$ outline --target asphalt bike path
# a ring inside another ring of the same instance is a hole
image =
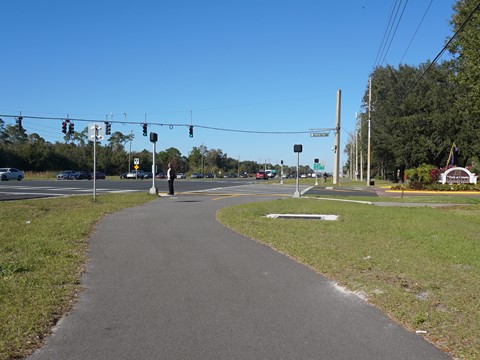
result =
[[[344,290],[331,281],[284,255],[232,231],[215,221],[215,214],[219,208],[238,203],[272,199],[271,197],[227,196],[183,194],[170,197],[161,197],[146,204],[108,216],[101,222],[90,240],[87,269],[81,280],[83,288],[73,310],[59,322],[44,346],[31,356],[30,360],[81,359],[206,359],[260,359],[397,360],[434,360],[450,358],[414,333],[405,330],[359,297]]]

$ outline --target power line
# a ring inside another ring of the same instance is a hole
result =
[[[415,82],[408,90],[403,97],[402,102],[408,95],[423,78],[425,75],[430,69],[437,61],[442,55],[448,47],[455,37],[456,37],[473,15],[476,10],[480,7],[480,1],[479,1],[472,11],[469,14],[455,33],[448,41],[442,49],[437,55],[434,59]]]
[[[430,2],[427,8],[424,13],[422,18],[413,35],[402,57],[400,61],[401,64],[412,43],[426,16],[433,2],[433,0],[430,0]]]
[[[383,53],[384,42],[385,42],[387,32],[390,26],[390,25],[394,11],[395,8],[398,0],[396,0],[392,8],[390,15],[390,17],[385,28],[381,43],[374,62],[373,67],[374,68],[377,66],[379,58],[381,57],[381,53]]]
[[[399,25],[403,16],[408,0],[406,0],[399,18],[397,19],[403,0],[396,0],[392,7],[389,19],[383,35],[382,41],[374,63],[374,68],[379,65],[383,64],[387,55],[394,38]],[[393,35],[391,34],[393,29]]]
[[[405,4],[400,15],[399,19],[397,23],[393,34],[391,38],[387,49],[381,63],[382,65],[385,61],[386,57],[388,53],[394,38],[395,38],[396,33],[399,25],[403,17],[404,12],[406,7],[408,3],[408,0],[406,0]]]

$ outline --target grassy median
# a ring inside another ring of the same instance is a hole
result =
[[[454,357],[464,359],[480,359],[480,205],[459,206],[440,208],[416,207],[381,207],[372,205],[302,198],[298,199],[286,199],[228,207],[217,212],[219,221],[236,231],[274,248],[309,266],[349,289],[360,294],[409,329],[421,331],[425,338]],[[270,213],[307,213],[339,215],[339,221],[300,220],[296,219],[269,219],[263,216]],[[477,198],[467,202],[479,204]]]
[[[77,196],[58,199],[48,199],[0,202],[0,359],[22,358],[40,343],[54,323],[72,306],[79,288],[79,278],[85,266],[87,241],[96,224],[104,214],[115,212],[125,208],[142,204],[153,198],[144,192],[134,194],[111,194],[97,196],[95,203],[90,196]]]

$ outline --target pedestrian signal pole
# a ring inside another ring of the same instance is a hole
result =
[[[155,185],[156,164],[156,143],[158,139],[158,137],[157,133],[151,132],[150,135],[150,141],[151,141],[153,145],[152,162],[152,187],[149,192],[149,193],[153,195],[157,195],[158,191]]]

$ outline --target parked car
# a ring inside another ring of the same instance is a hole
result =
[[[209,173],[204,177],[209,178],[214,178],[214,175],[211,173]]]
[[[178,173],[176,177],[178,179],[186,179],[186,175],[183,173]]]
[[[191,176],[192,179],[197,178],[204,178],[204,175],[200,173],[192,173]]]
[[[149,179],[153,178],[153,173],[151,172],[145,172],[144,175],[144,179]]]
[[[72,179],[72,175],[77,171],[71,170],[65,170],[56,175],[56,179],[59,180],[70,180]]]
[[[155,177],[159,179],[165,179],[166,177],[166,173],[162,172],[160,172],[156,174]]]
[[[126,179],[144,179],[145,173],[141,170],[135,170],[126,174]]]
[[[80,180],[84,179],[91,180],[92,178],[92,176],[90,172],[82,171],[78,171],[74,173],[73,173],[71,177],[71,179]]]
[[[120,179],[126,179],[127,172],[122,172],[120,175]]]
[[[262,171],[258,171],[256,174],[256,180],[262,179],[264,180],[268,180],[268,174],[266,172]]]
[[[95,173],[95,177],[97,180],[100,179],[106,179],[106,175],[105,173],[100,171],[96,171]],[[92,180],[94,178],[94,174],[92,171],[91,176]]]
[[[14,180],[22,181],[21,180],[25,177],[24,172],[15,168],[0,168],[0,177],[1,181]]]

